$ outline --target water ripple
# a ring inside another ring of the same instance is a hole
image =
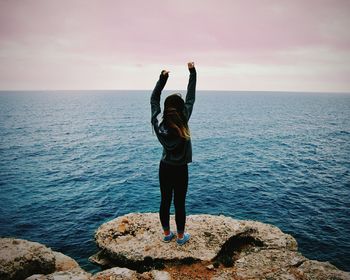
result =
[[[253,219],[274,224],[297,238],[301,252],[310,258],[330,261],[342,269],[350,270],[350,158],[350,95],[253,93],[199,93],[190,123],[192,135],[194,161],[190,166],[190,180],[186,210],[190,214],[203,213],[222,214],[241,219]],[[131,212],[158,211],[160,199],[158,179],[158,166],[161,153],[161,147],[152,133],[149,121],[149,92],[97,92],[10,94],[0,93],[0,200],[0,232],[2,236],[15,236],[41,242],[78,260],[85,269],[92,271],[98,269],[88,262],[88,257],[96,251],[93,239],[94,231],[100,224],[113,218]]]

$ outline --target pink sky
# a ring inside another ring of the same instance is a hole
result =
[[[59,89],[152,89],[162,68],[171,71],[166,89],[185,89],[188,76],[187,61],[195,61],[198,74],[198,89],[209,90],[337,91],[350,92],[350,1],[346,0],[190,0],[138,0],[95,0],[1,0],[0,5],[0,90]]]

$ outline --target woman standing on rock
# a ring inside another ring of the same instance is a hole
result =
[[[163,152],[159,168],[159,176],[161,195],[161,201],[159,215],[164,233],[163,242],[170,242],[175,235],[170,229],[170,208],[172,200],[172,194],[174,194],[175,217],[177,229],[177,244],[182,245],[190,239],[190,234],[185,231],[186,214],[185,207],[185,202],[188,184],[188,165],[192,160],[192,153],[190,133],[188,125],[188,121],[191,115],[195,100],[196,78],[196,70],[193,62],[188,62],[188,68],[190,73],[185,102],[182,98],[180,94],[176,93],[169,96],[165,99],[164,106],[163,119],[159,125],[157,117],[161,113],[160,104],[160,96],[169,76],[169,71],[163,70],[160,75],[159,79],[152,93],[151,100],[151,120],[154,130],[159,141],[163,147]]]

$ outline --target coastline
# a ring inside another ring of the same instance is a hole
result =
[[[350,279],[350,273],[338,269],[328,262],[322,262],[307,259],[298,250],[297,242],[291,235],[283,233],[280,229],[274,226],[256,221],[242,220],[236,220],[225,216],[205,215],[188,215],[187,220],[187,230],[191,233],[192,237],[188,244],[179,247],[175,242],[167,243],[161,242],[161,235],[157,213],[130,213],[102,224],[95,232],[95,241],[99,251],[88,259],[100,265],[103,271],[94,274],[88,273],[81,268],[76,261],[39,243],[10,238],[1,238],[0,257],[0,273],[1,279],[26,279],[31,280],[38,279],[87,279],[91,280],[112,279],[250,279],[267,279],[266,277],[273,279]],[[172,216],[170,225],[174,226],[174,217]]]

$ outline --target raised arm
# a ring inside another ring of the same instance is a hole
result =
[[[188,84],[186,97],[185,104],[186,111],[187,115],[187,119],[189,120],[192,113],[193,107],[195,101],[196,81],[196,70],[194,64],[194,62],[189,62],[188,64],[188,68],[190,72],[189,80]]]
[[[151,107],[151,122],[154,126],[156,121],[157,123],[157,117],[160,112],[161,112],[160,105],[160,99],[161,93],[166,83],[169,76],[169,74],[168,76],[169,71],[163,70],[160,75],[159,80],[158,80],[154,89],[152,93],[150,101]]]

